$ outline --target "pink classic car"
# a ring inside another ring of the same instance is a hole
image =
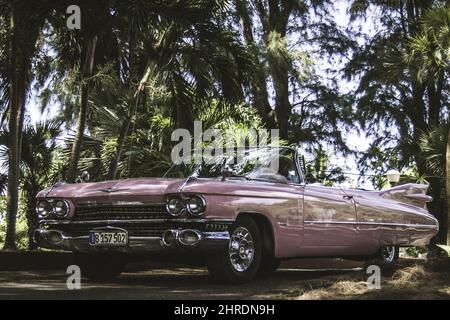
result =
[[[438,231],[438,221],[426,211],[426,203],[432,199],[425,194],[427,185],[408,184],[381,191],[369,191],[328,187],[306,183],[297,150],[282,147],[250,150],[236,161],[236,155],[215,157],[201,165],[193,166],[191,172],[186,173],[187,165],[174,166],[161,178],[139,178],[93,183],[59,184],[39,192],[37,210],[40,226],[34,233],[34,238],[40,247],[73,251],[84,276],[98,280],[112,278],[120,274],[126,262],[136,254],[157,257],[161,254],[189,259],[195,257],[207,266],[212,277],[234,283],[249,281],[259,274],[267,274],[276,270],[282,259],[298,257],[345,257],[372,260],[384,265],[390,265],[396,262],[400,246],[425,246]]]

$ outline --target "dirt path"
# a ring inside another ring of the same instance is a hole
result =
[[[212,284],[205,269],[171,268],[137,272],[127,272],[114,282],[98,284],[83,279],[81,290],[68,290],[66,286],[66,277],[65,270],[45,271],[0,271],[0,299],[162,299],[325,299],[450,299],[450,270],[437,271],[420,263],[406,263],[392,277],[382,279],[381,290],[368,290],[366,282],[367,276],[362,268],[331,270],[303,269],[293,268],[288,264],[271,276],[264,279],[258,279],[251,283],[239,286]]]

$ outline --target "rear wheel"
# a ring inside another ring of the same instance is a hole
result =
[[[259,269],[262,255],[262,246],[261,235],[256,223],[251,217],[242,217],[237,220],[230,231],[230,240],[228,248],[219,254],[213,257],[208,267],[209,272],[213,279],[221,282],[234,283],[243,283],[252,280],[255,276]]]
[[[75,259],[76,264],[80,267],[81,271],[81,275],[95,281],[105,281],[114,279],[120,275],[123,270],[125,266],[126,262],[121,256],[108,254],[96,254],[78,253],[74,253]]]
[[[378,265],[380,268],[383,275],[390,276],[395,271],[395,267],[397,263],[399,255],[399,247],[394,245],[387,245],[381,247],[377,253],[373,260],[367,262],[365,266],[372,265]]]
[[[382,264],[395,265],[398,260],[399,254],[399,250],[398,246],[391,245],[389,246],[384,246],[380,249],[379,258]]]

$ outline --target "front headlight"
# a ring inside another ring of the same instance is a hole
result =
[[[69,212],[69,207],[66,201],[61,200],[57,200],[54,204],[54,213],[58,218],[62,218],[66,217]]]
[[[184,211],[185,210],[185,206],[183,200],[177,197],[173,197],[168,200],[167,207],[168,212],[173,216],[177,216],[181,215]]]
[[[40,200],[37,204],[37,208],[36,208],[38,216],[41,218],[45,218],[49,216],[52,212],[53,209],[50,203],[51,202],[49,202],[45,200]]]
[[[187,208],[190,214],[194,215],[198,215],[202,214],[205,210],[206,206],[204,199],[198,196],[193,196],[188,200],[187,204]]]

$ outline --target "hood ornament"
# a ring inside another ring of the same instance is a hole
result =
[[[104,192],[108,193],[111,193],[121,191],[127,190],[130,188],[108,188],[106,189],[100,189],[98,190]]]

